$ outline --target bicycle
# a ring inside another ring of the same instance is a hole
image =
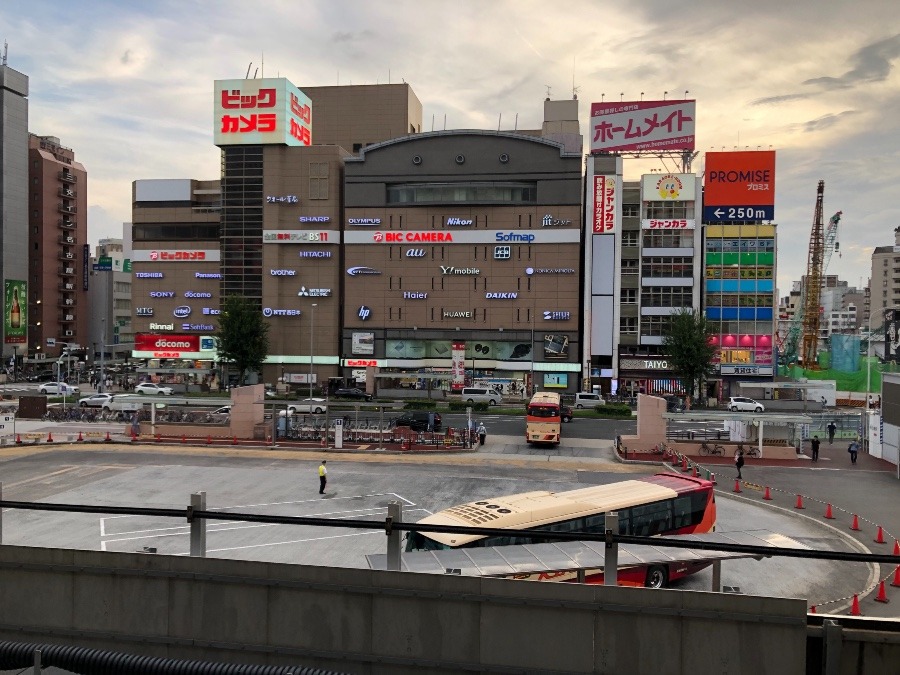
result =
[[[744,447],[743,443],[738,443],[738,450],[743,450],[745,457],[760,457],[760,453],[757,446],[750,446],[747,448]]]
[[[701,455],[725,455],[725,449],[723,445],[717,444],[710,446],[706,440],[703,440],[700,445],[699,451]]]

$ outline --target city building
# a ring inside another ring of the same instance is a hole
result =
[[[88,349],[90,341],[88,295],[91,279],[89,269],[90,248],[87,237],[87,173],[83,165],[76,161],[74,151],[61,145],[58,137],[33,135],[29,136],[28,164],[30,217],[28,234],[29,296],[29,354],[44,353],[47,359],[57,357],[67,351]],[[83,362],[86,352],[81,350],[79,360]]]
[[[871,325],[873,329],[879,329],[884,323],[884,310],[900,306],[900,227],[894,228],[895,246],[880,246],[875,248],[871,256],[870,299],[870,307]]]
[[[90,332],[89,341],[93,360],[104,358],[109,361],[120,360],[130,357],[133,347],[131,282],[132,276],[132,266],[122,239],[101,239],[91,260],[91,282],[88,297],[90,312]]]
[[[29,219],[30,196],[28,114],[28,76],[8,67],[5,49],[0,64],[0,225],[2,232],[0,243],[0,277],[4,284],[4,320],[2,324],[2,353],[6,362],[11,357],[22,359],[35,349],[35,341],[29,339],[29,326],[36,322],[28,312],[40,298],[37,291],[29,294],[28,283],[34,274],[41,275],[37,268],[29,268],[31,242],[26,233],[39,224]],[[54,258],[51,268],[55,270],[57,266]],[[54,320],[54,330],[58,327]]]

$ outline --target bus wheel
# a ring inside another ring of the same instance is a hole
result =
[[[645,586],[649,588],[663,588],[667,585],[668,575],[665,567],[659,566],[653,566],[648,571],[646,579]]]

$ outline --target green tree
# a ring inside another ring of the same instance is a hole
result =
[[[716,346],[710,343],[712,331],[703,313],[688,309],[684,309],[671,315],[671,321],[668,328],[663,335],[663,341],[670,367],[680,378],[688,393],[689,398],[701,388],[703,379],[712,372],[713,366],[712,361],[717,350]]]
[[[219,329],[215,335],[220,360],[232,363],[239,372],[238,384],[243,385],[248,372],[252,370],[260,370],[269,350],[268,326],[259,309],[253,302],[242,296],[227,296],[224,300],[219,318]]]

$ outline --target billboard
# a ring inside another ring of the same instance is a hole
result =
[[[618,195],[617,190],[617,177],[610,175],[598,175],[594,177],[593,194],[593,230],[594,234],[612,233],[615,229],[617,218],[616,207]]]
[[[26,287],[26,281],[6,280],[4,292],[5,299],[4,308],[4,343],[9,344],[27,344],[27,333],[28,317]]]
[[[692,201],[696,199],[695,189],[696,179],[693,174],[675,173],[668,173],[664,174],[646,174],[641,177],[641,196],[643,202],[658,201],[674,202],[679,201]]]
[[[465,385],[465,365],[466,343],[462,341],[453,341],[451,344],[451,372],[452,376],[451,383],[451,389],[454,391],[460,391]]]
[[[775,151],[734,151],[730,152],[707,152],[704,179],[704,218],[705,222],[774,220],[775,179]]]
[[[264,78],[248,80],[216,80],[214,84],[214,142],[216,146],[241,145],[280,144],[292,146],[311,146],[311,99],[285,78]]]
[[[884,361],[900,361],[900,310],[896,309],[889,309],[884,311],[885,319],[885,325],[884,332],[885,336]]]
[[[591,153],[682,151],[693,151],[695,144],[695,112],[696,102],[692,100],[673,100],[608,103],[593,103],[591,107]]]
[[[370,355],[374,354],[374,350],[375,334],[372,332],[352,332],[352,353],[359,355]]]

